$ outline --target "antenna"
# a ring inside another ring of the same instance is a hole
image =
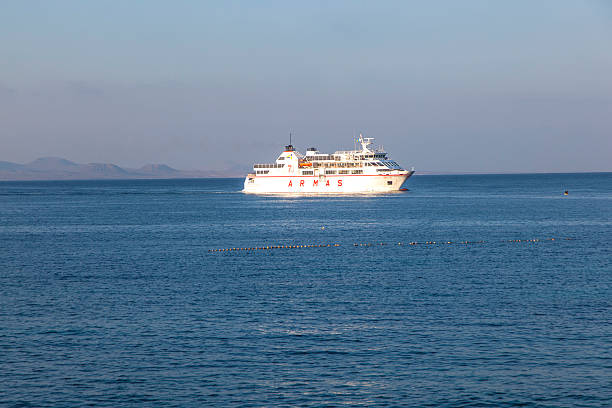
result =
[[[288,151],[293,151],[295,150],[292,145],[292,133],[290,130],[289,135],[289,144],[285,146],[287,152]]]

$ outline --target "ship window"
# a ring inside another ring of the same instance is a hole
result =
[[[334,170],[327,170],[326,169],[325,174],[336,174],[336,171]]]
[[[311,170],[303,170],[302,173],[302,175],[313,175],[313,171]]]
[[[349,170],[341,170],[337,173],[342,174],[349,174]]]
[[[362,174],[363,172],[363,170],[354,170],[353,169],[352,174]]]
[[[394,183],[391,181],[387,181],[387,185],[391,185]]]
[[[277,168],[282,167],[285,165],[283,164],[279,164],[273,163],[275,164],[254,164],[253,168]]]

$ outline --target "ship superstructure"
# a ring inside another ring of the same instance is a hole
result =
[[[274,163],[253,165],[253,172],[248,174],[244,182],[244,192],[251,193],[307,193],[311,194],[322,193],[367,193],[386,192],[400,190],[405,180],[414,173],[414,168],[406,170],[396,162],[389,159],[388,154],[381,148],[375,148],[372,142],[374,138],[359,136],[358,140],[362,149],[337,151],[332,154],[319,152],[316,148],[308,148],[305,155],[298,152],[291,144],[287,145]]]

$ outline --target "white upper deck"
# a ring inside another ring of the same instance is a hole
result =
[[[346,150],[339,150],[332,154],[319,152],[316,148],[308,148],[305,155],[295,150],[292,145],[287,145],[284,151],[280,154],[275,163],[263,164],[254,164],[254,171],[256,175],[297,173],[310,175],[313,169],[317,169],[325,174],[379,174],[389,172],[401,172],[405,171],[398,163],[388,158],[388,154],[381,148],[376,148],[372,143],[374,138],[364,137],[360,134],[358,141],[362,149]]]

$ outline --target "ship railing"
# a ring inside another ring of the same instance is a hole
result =
[[[316,154],[318,155],[314,155],[306,156],[305,159],[312,161],[331,161],[340,160],[340,157],[332,155],[328,155]]]
[[[272,168],[281,168],[285,166],[285,164],[282,164],[271,163],[267,164],[254,164],[253,168],[265,168],[267,169]]]
[[[387,154],[385,150],[380,148],[376,148],[378,149],[371,150],[371,148],[367,153],[362,150],[337,151],[334,152],[335,155],[351,155],[360,154],[358,155],[365,154],[371,155],[373,154],[382,155],[386,155]]]

